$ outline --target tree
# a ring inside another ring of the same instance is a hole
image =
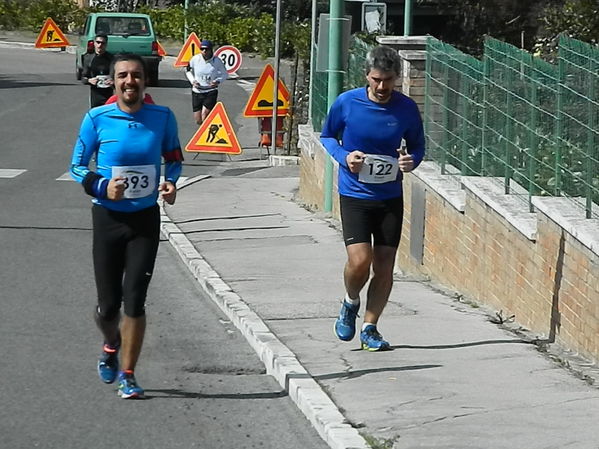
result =
[[[564,33],[571,37],[593,44],[599,43],[599,0],[566,0],[557,5],[553,4],[545,8],[542,15],[541,22],[542,24],[535,45],[535,53],[549,60],[553,60],[557,50],[557,41],[560,34]]]
[[[436,35],[439,39],[446,41],[466,52],[479,56],[482,52],[485,34],[526,49],[533,49],[538,26],[537,17],[546,5],[553,3],[557,0],[449,0],[445,2],[439,2],[438,11],[448,16],[449,20]]]

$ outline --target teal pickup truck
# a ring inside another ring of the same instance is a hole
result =
[[[107,51],[113,54],[122,53],[134,53],[144,57],[148,70],[147,78],[150,86],[157,86],[159,81],[159,64],[162,58],[158,53],[158,43],[152,25],[150,17],[146,14],[113,12],[115,13],[93,13],[89,14],[80,35],[76,51],[75,71],[77,79],[81,80],[83,69],[83,58],[86,53],[90,53],[94,51],[93,39],[99,33],[107,34],[108,38]]]

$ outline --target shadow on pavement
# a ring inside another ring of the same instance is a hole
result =
[[[159,81],[159,85],[156,87],[167,88],[189,88],[190,86],[189,81],[180,79],[160,79]]]
[[[445,345],[431,345],[427,346],[409,345],[394,345],[390,347],[393,349],[451,349],[476,346],[496,344],[510,344],[514,343],[523,344],[534,344],[534,342],[521,339],[507,339],[505,340],[487,340],[475,342],[471,342],[455,344]]]
[[[319,380],[324,380],[340,378],[351,379],[361,377],[365,375],[382,372],[390,372],[411,371],[438,368],[442,367],[444,365],[434,364],[428,364],[426,365],[415,365],[395,367],[386,367],[358,370],[351,370],[342,372],[318,375],[314,376],[314,379]]]
[[[274,392],[252,393],[229,393],[209,394],[194,392],[190,392],[177,389],[145,389],[146,399],[157,398],[177,398],[200,399],[204,398],[219,399],[232,399],[236,400],[243,399],[269,399],[280,398],[288,396],[287,392],[283,390]]]
[[[0,89],[25,88],[39,87],[56,86],[70,86],[74,85],[81,84],[76,82],[64,83],[60,83],[43,81],[33,81],[19,80],[7,78],[0,76]]]

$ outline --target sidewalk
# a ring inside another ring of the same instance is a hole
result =
[[[300,207],[293,199],[299,181],[297,170],[290,178],[289,167],[271,167],[234,177],[201,177],[187,181],[180,189],[176,206],[166,206],[162,229],[203,288],[241,330],[265,364],[332,448],[375,448],[514,449],[567,448],[588,449],[599,448],[599,391],[539,352],[534,344],[492,323],[483,311],[436,291],[427,284],[398,277],[379,327],[394,349],[388,352],[374,353],[359,350],[359,339],[344,344],[333,335],[333,325],[343,293],[341,275],[346,255],[339,231],[331,222]]]

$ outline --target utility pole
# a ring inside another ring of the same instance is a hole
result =
[[[343,0],[330,0],[329,23],[329,33],[328,86],[328,97],[327,105],[329,109],[337,97],[341,92],[343,86],[342,33],[343,28],[342,24],[345,19],[343,16]],[[325,166],[324,189],[324,212],[332,212],[333,182],[333,162],[330,156],[326,160]]]
[[[188,17],[187,19],[188,14],[189,0],[185,0],[184,5],[184,32],[183,41],[185,42],[186,38],[187,40],[188,32]]]
[[[312,0],[311,21],[311,29],[310,52],[310,72],[308,110],[308,117],[311,124],[312,114],[312,104],[313,86],[315,66],[315,44],[316,40],[317,6],[317,0]]]
[[[412,0],[405,0],[404,11],[404,36],[410,36],[412,33]]]
[[[278,109],[278,92],[279,74],[280,58],[279,49],[280,45],[281,11],[281,0],[277,0],[276,5],[275,41],[274,56],[274,78],[273,101],[273,111],[271,127],[271,139],[273,151],[273,154],[276,154],[277,129]]]

